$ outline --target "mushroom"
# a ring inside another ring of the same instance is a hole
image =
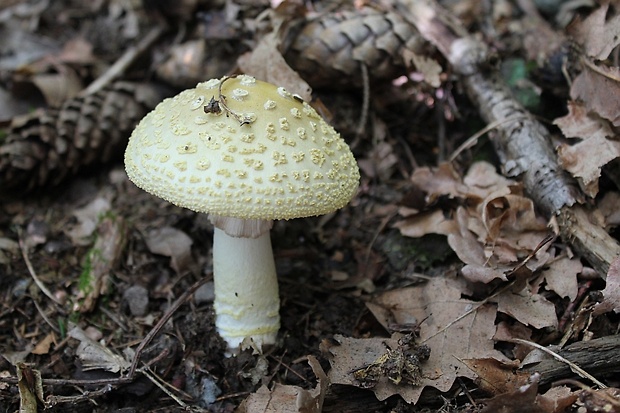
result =
[[[125,154],[125,167],[130,180],[146,191],[177,205],[194,211],[208,213],[214,226],[213,269],[215,296],[216,329],[233,353],[247,336],[259,346],[274,343],[280,325],[278,285],[269,232],[274,220],[288,219],[326,214],[345,206],[355,194],[359,184],[359,170],[350,148],[335,130],[306,102],[282,88],[245,75],[209,80],[162,102],[150,113],[143,118],[131,135]]]

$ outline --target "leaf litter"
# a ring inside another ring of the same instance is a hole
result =
[[[33,305],[17,312],[3,352],[5,372],[16,371],[22,400],[35,408],[45,397],[40,371],[22,363],[28,358],[54,367],[43,371],[44,376],[67,377],[74,362],[94,376],[100,371],[117,374],[134,369],[144,347],[160,330],[166,332],[153,345],[151,364],[174,385],[164,397],[182,407],[189,396],[180,391],[183,387],[212,411],[261,412],[329,412],[330,385],[343,385],[367,389],[397,412],[392,396],[398,395],[407,403],[420,404],[431,387],[446,394],[464,379],[492,398],[475,397],[481,412],[564,412],[577,402],[588,411],[618,411],[614,391],[576,391],[576,385],[540,389],[538,374],[524,373],[521,362],[533,354],[521,340],[543,340],[560,333],[559,314],[580,299],[584,275],[593,272],[565,243],[544,241],[555,235],[554,220],[543,217],[518,180],[504,177],[490,161],[471,162],[464,173],[456,162],[419,167],[398,150],[407,139],[381,111],[401,98],[438,103],[445,81],[441,60],[422,49],[400,51],[416,69],[387,88],[392,96],[372,95],[372,138],[365,142],[360,127],[355,143],[366,176],[354,208],[315,224],[286,223],[296,241],[274,244],[285,285],[309,278],[321,267],[324,286],[302,284],[309,293],[303,298],[284,287],[285,308],[295,315],[285,319],[286,343],[276,355],[242,354],[238,359],[224,360],[207,311],[187,309],[147,333],[175,295],[187,289],[186,277],[209,271],[209,244],[194,242],[212,228],[191,214],[166,204],[158,210],[148,195],[136,193],[123,176],[103,185],[94,199],[57,207],[69,225],[56,224],[29,247],[36,268],[46,269],[40,277],[60,297],[79,290],[77,269],[95,265],[83,294],[67,302],[82,313],[79,326],[65,332],[66,310],[51,306],[47,310],[60,319],[58,331],[39,327],[21,314],[40,314],[37,323],[56,326],[41,308],[38,293],[9,284],[17,305]],[[603,2],[587,18],[575,21],[571,29],[587,55],[580,74],[572,81],[568,113],[554,120],[563,135],[557,151],[564,168],[579,180],[585,193],[594,199],[603,189],[602,220],[613,229],[620,221],[615,215],[620,198],[601,184],[604,168],[618,157],[620,149],[616,147],[618,68],[591,59],[607,59],[617,45],[618,16],[608,2]],[[34,75],[28,81],[39,87],[50,106],[66,98],[59,92],[78,93],[84,73],[101,61],[95,44],[72,36],[64,47],[32,47],[32,54],[55,59],[34,61],[19,54]],[[275,30],[254,42],[251,52],[239,53],[233,61],[212,62],[211,68],[240,66],[243,71],[280,83],[311,102],[313,89],[282,55],[285,44]],[[429,275],[394,268],[375,246],[393,226],[402,237],[419,238],[440,234],[458,258]],[[208,16],[226,13],[206,31],[208,39],[225,38],[230,51],[244,23],[255,36],[271,24],[278,29],[287,17],[303,20],[302,6],[284,1],[268,13],[250,17],[253,5],[228,2],[224,12],[208,10]],[[35,211],[22,212],[20,204],[7,204],[10,218],[0,217],[0,270],[17,274],[19,246],[9,226],[22,225],[47,209],[45,198]],[[610,268],[599,302],[579,311],[595,316],[620,311],[618,260]],[[123,39],[138,38],[143,15],[114,2],[105,20],[117,18],[125,27]],[[194,78],[211,51],[197,38],[189,49],[171,47],[170,59],[184,60],[189,52],[202,51],[193,57]],[[129,291],[128,285],[138,286],[146,299],[142,311],[124,311],[115,291]],[[385,194],[410,186],[426,195],[421,205],[396,207],[399,197]],[[338,39],[348,45],[338,52],[340,58],[350,51],[362,60],[364,47],[357,49],[352,28]],[[418,91],[411,94],[410,80],[421,77],[440,92],[434,95]],[[368,308],[369,315],[358,308],[349,314],[323,297],[327,295]],[[494,4],[493,17],[500,28],[511,6]],[[588,338],[598,326],[590,319],[573,331]],[[371,16],[378,41],[387,50],[390,44],[381,42],[382,17]],[[117,211],[139,222],[125,229],[125,221],[112,219]],[[102,334],[93,339],[85,331],[101,321]],[[51,242],[71,244],[67,252],[52,252]],[[170,351],[175,364],[157,365],[168,357]],[[173,19],[189,19],[190,13],[178,13]],[[299,266],[288,259],[305,255]],[[329,360],[330,370],[325,374],[321,361]],[[131,388],[130,399],[144,394]],[[336,122],[340,107],[333,104]],[[2,319],[13,311],[2,309]],[[32,375],[34,386],[25,382]]]

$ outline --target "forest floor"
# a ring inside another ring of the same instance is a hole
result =
[[[474,1],[320,2],[249,0],[50,1],[0,0],[0,308],[0,412],[432,412],[620,412],[620,318],[620,249],[616,240],[619,218],[620,94],[618,5],[603,1]],[[281,327],[276,344],[226,357],[226,345],[214,329],[213,226],[206,215],[173,205],[136,187],[126,176],[122,155],[132,129],[158,102],[206,80],[245,72],[300,94],[339,131],[357,159],[361,175],[359,190],[347,206],[328,215],[275,222],[271,234],[279,283]],[[512,135],[525,131],[526,136],[543,136],[532,150]],[[465,38],[481,55],[457,52]],[[507,106],[513,111],[504,117],[495,110]]]

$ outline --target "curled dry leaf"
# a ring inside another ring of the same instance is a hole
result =
[[[493,166],[485,162],[476,162],[469,170],[462,179],[451,164],[445,163],[436,168],[420,168],[413,173],[412,180],[418,187],[427,193],[427,203],[431,204],[440,197],[445,196],[462,200],[461,205],[452,214],[451,218],[445,211],[435,210],[416,215],[411,215],[396,225],[404,236],[421,236],[432,232],[448,236],[448,243],[465,265],[461,273],[470,281],[487,283],[497,278],[506,280],[505,274],[513,270],[519,261],[530,255],[547,235],[548,231],[545,220],[536,214],[533,201],[523,195],[521,187],[513,181],[498,174]],[[549,259],[544,253],[540,253],[527,264],[532,269],[542,266]]]
[[[27,413],[38,413],[38,403],[43,401],[43,387],[42,383],[41,372],[22,362],[16,364],[16,370],[18,381],[18,385],[20,400],[20,412]]]
[[[43,95],[48,106],[55,108],[59,108],[66,100],[73,98],[82,90],[83,86],[80,79],[74,70],[68,68],[61,73],[47,74],[49,73],[36,74],[29,81],[36,86]]]

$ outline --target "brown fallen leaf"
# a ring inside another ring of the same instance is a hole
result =
[[[578,289],[577,275],[583,270],[583,265],[579,259],[575,258],[572,259],[566,256],[561,256],[547,269],[542,271],[542,275],[543,275],[547,284],[547,289],[554,291],[561,297],[565,297],[572,301],[577,297]]]
[[[620,413],[620,389],[616,388],[602,388],[604,389],[593,390],[589,389],[583,390],[579,396],[579,398],[588,412],[592,412],[596,413],[600,412],[609,413]]]
[[[517,370],[520,364],[519,362],[501,362],[495,359],[481,358],[483,359],[471,359],[463,361],[470,369],[476,373],[478,377],[475,381],[480,390],[494,395],[498,395],[513,391],[521,386],[526,385],[531,374]]]
[[[615,11],[615,7],[610,8],[610,1],[606,0],[601,2],[600,7],[593,12],[585,19],[572,24],[569,30],[576,40],[582,44],[586,54],[600,60],[608,58],[613,49],[620,44],[620,15]]]
[[[565,411],[578,397],[574,394],[566,394],[567,388],[561,392],[549,392],[543,396],[538,395],[538,382],[540,379],[540,374],[536,373],[529,378],[529,383],[519,386],[512,391],[496,396],[491,399],[481,401],[485,406],[479,413],[559,413]]]
[[[55,332],[51,332],[45,336],[42,340],[37,343],[31,353],[34,354],[40,355],[44,354],[48,354],[50,349],[51,345],[56,342]]]
[[[606,286],[602,291],[603,297],[603,301],[595,306],[593,312],[594,315],[599,315],[611,311],[618,313],[620,312],[620,258],[616,258],[611,264],[606,280]]]
[[[512,271],[520,261],[531,254],[548,234],[547,221],[537,214],[532,200],[524,196],[521,186],[497,173],[496,168],[485,162],[474,163],[463,178],[452,165],[445,163],[436,168],[418,168],[411,178],[414,184],[426,193],[427,204],[432,205],[440,196],[460,199],[459,206],[452,213],[436,208],[422,213],[412,214],[407,210],[402,211],[408,215],[395,225],[403,235],[416,237],[432,233],[447,235],[449,245],[465,265],[462,270],[463,276],[473,282],[488,283],[495,279],[507,280],[506,274]],[[547,246],[528,261],[528,268],[534,270],[546,264],[550,257],[546,252]]]
[[[620,143],[612,139],[616,136],[608,121],[590,113],[583,103],[571,101],[568,105],[569,113],[563,117],[557,118],[554,122],[567,138],[579,138],[583,140],[573,145],[561,144],[557,149],[561,166],[578,179],[586,194],[593,197],[598,193],[598,180],[603,166],[620,155]]]
[[[274,32],[263,36],[259,42],[253,50],[241,56],[238,60],[239,66],[244,73],[255,77],[261,80],[269,82],[283,87],[290,92],[301,96],[305,101],[310,102],[311,100],[312,89],[305,80],[287,64],[284,58],[278,48],[278,40]]]
[[[317,386],[313,389],[307,390],[297,386],[276,384],[272,390],[263,385],[257,391],[246,398],[235,411],[235,413],[320,413],[322,409],[324,398],[329,385],[329,380],[315,356],[308,355],[308,362],[317,378]]]
[[[524,324],[535,328],[554,327],[558,327],[558,321],[555,309],[555,305],[539,294],[531,292],[529,288],[525,288],[519,291],[507,290],[496,297],[498,305],[497,311],[507,314]]]
[[[492,358],[507,361],[505,356],[494,348],[494,341],[496,309],[494,305],[484,305],[459,320],[464,314],[472,309],[478,303],[461,298],[461,294],[469,291],[464,281],[447,277],[436,277],[424,285],[385,292],[374,299],[369,307],[384,323],[389,321],[399,324],[420,324],[420,337],[417,343],[429,346],[431,350],[430,357],[423,365],[423,378],[419,386],[401,385],[397,386],[390,382],[380,382],[372,389],[381,401],[397,393],[408,403],[416,403],[424,387],[431,386],[443,391],[448,391],[457,377],[475,378],[476,374],[460,360],[469,359]],[[330,374],[333,383],[356,385],[350,369],[361,367],[365,363],[371,363],[385,352],[384,339],[365,339],[358,342],[342,338],[346,346],[335,347],[331,352],[335,353]],[[398,343],[387,341],[388,347]]]
[[[570,94],[572,99],[584,102],[586,108],[602,118],[610,121],[612,125],[616,127],[620,126],[620,103],[617,98],[620,91],[620,68],[607,66],[600,64],[589,63],[584,69],[574,80],[572,84]]]
[[[497,330],[493,338],[496,341],[508,341],[512,342],[514,338],[530,340],[532,335],[532,330],[523,324],[515,321],[512,325],[502,320],[497,326]],[[532,351],[530,346],[522,344],[515,344],[512,353],[515,359],[522,360]]]
[[[428,234],[436,234],[449,235],[457,230],[456,222],[444,215],[443,211],[439,210],[434,210],[434,211],[415,214],[395,224],[395,227],[399,229],[402,235],[417,238],[421,237]]]

